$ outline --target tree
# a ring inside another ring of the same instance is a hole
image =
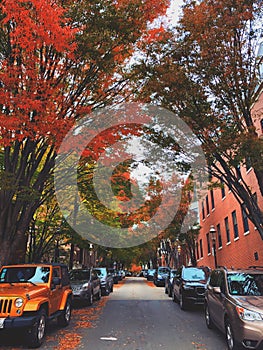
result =
[[[66,133],[76,119],[81,117],[96,107],[110,103],[114,96],[118,95],[125,84],[124,79],[118,79],[121,68],[133,53],[142,36],[149,31],[148,24],[165,11],[168,5],[168,1],[138,1],[134,2],[118,1],[64,1],[34,0],[29,2],[12,0],[5,0],[0,3],[0,57],[1,63],[0,98],[1,163],[0,170],[1,185],[0,192],[0,233],[1,255],[0,264],[23,261],[25,256],[28,225],[41,202],[41,194],[45,185],[53,171],[57,148]]]
[[[240,1],[226,0],[204,0],[199,2],[186,0],[182,17],[176,30],[171,30],[170,35],[162,43],[158,42],[153,46],[145,45],[145,59],[133,69],[140,74],[139,84],[143,87],[138,90],[138,97],[148,101],[154,98],[155,102],[173,111],[188,123],[200,140],[208,162],[208,171],[210,175],[217,179],[216,185],[221,181],[229,187],[240,204],[244,204],[249,218],[255,225],[263,239],[263,216],[262,211],[259,207],[252,190],[238,171],[240,164],[245,165],[249,160],[253,167],[262,196],[263,194],[263,166],[262,162],[263,142],[258,136],[255,129],[252,112],[252,108],[258,96],[257,89],[260,84],[259,68],[262,63],[262,57],[258,57],[258,49],[262,34],[261,18],[263,8],[260,0],[244,0]],[[262,119],[262,110],[258,112],[257,118]]]

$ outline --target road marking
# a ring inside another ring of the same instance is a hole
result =
[[[118,339],[114,337],[100,337],[101,340],[114,341],[116,341]]]

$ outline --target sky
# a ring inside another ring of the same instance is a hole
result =
[[[167,12],[168,17],[171,18],[172,24],[176,24],[177,21],[180,14],[180,9],[183,4],[184,0],[171,0],[171,5],[168,11]]]

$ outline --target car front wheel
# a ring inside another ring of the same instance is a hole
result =
[[[28,330],[27,337],[27,342],[29,347],[32,348],[37,348],[41,346],[43,342],[45,336],[46,328],[46,313],[44,309],[42,309],[38,312],[38,316],[36,321],[32,327]]]
[[[229,321],[230,320],[226,320],[225,326],[226,334],[226,338],[227,346],[228,350],[235,350],[239,349],[239,347],[235,340],[233,330],[231,325]]]
[[[90,307],[93,303],[93,293],[91,290],[88,296],[87,303]]]
[[[179,299],[179,303],[181,310],[186,310],[186,302],[184,297],[182,293],[180,293]]]
[[[70,322],[71,314],[71,300],[69,299],[68,298],[64,309],[62,313],[58,318],[57,321],[58,321],[58,325],[63,327],[67,326]]]
[[[97,294],[97,300],[100,300],[101,298],[101,289],[99,289],[99,292]]]
[[[205,317],[206,325],[208,329],[212,329],[213,327],[213,322],[212,322],[208,306],[209,305],[205,304]]]

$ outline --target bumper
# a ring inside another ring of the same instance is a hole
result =
[[[184,296],[185,300],[192,304],[199,305],[200,305],[204,304],[205,300],[204,296],[203,298],[197,297],[199,298],[188,296]]]
[[[9,317],[5,318],[0,329],[0,331],[2,330],[16,328],[30,328],[35,323],[37,319],[37,315],[33,316],[28,316],[22,317],[24,316],[18,317]]]
[[[263,321],[258,321],[248,322],[240,321],[243,323],[239,325],[236,325],[238,324],[232,325],[234,329],[234,334],[237,341],[243,344],[244,348],[251,349],[263,349]]]
[[[156,279],[155,282],[156,286],[165,286],[165,280],[163,279]]]

